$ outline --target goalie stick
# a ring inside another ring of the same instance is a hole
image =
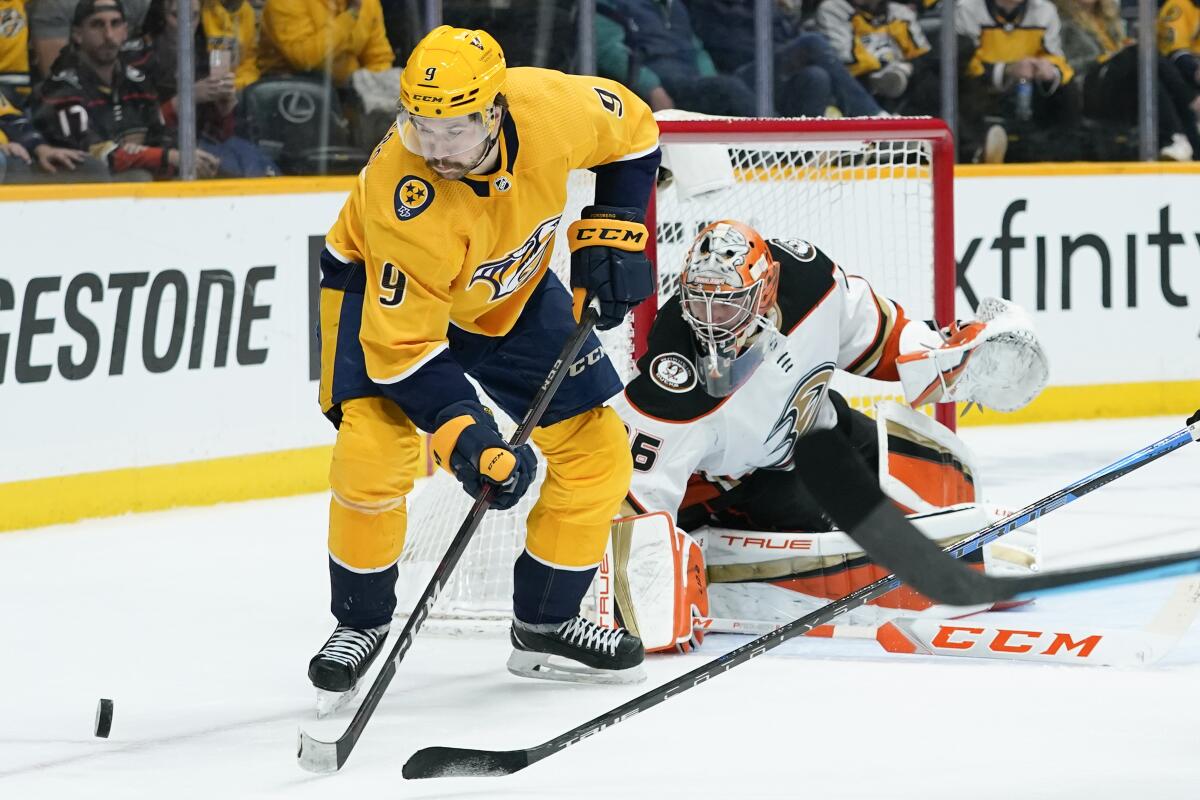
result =
[[[828,624],[815,627],[806,634],[815,638],[873,640],[887,653],[1044,662],[1094,666],[1143,667],[1158,662],[1176,646],[1200,611],[1200,576],[1179,581],[1151,623],[1137,628],[1098,628],[1072,623],[1051,623],[1014,614],[1001,625],[988,624],[994,619],[978,620],[975,615],[951,619],[920,617],[897,617],[878,625]],[[776,630],[780,625],[766,621],[699,617],[697,628],[707,633],[729,633],[758,636]]]
[[[494,489],[489,483],[482,489],[433,574],[427,586],[346,730],[335,742],[317,740],[301,729],[299,733],[297,758],[301,767],[311,772],[326,773],[338,771],[347,760],[394,676],[399,664],[411,646],[415,636],[422,626],[447,579],[457,564],[490,505]],[[528,412],[509,441],[510,447],[518,447],[525,444],[540,421],[553,396],[567,375],[568,370],[598,319],[598,314],[590,305],[589,298],[584,299],[581,307],[577,289],[576,306],[579,321],[575,330],[564,346],[534,398]]]
[[[496,776],[512,774],[750,660],[845,613],[896,588],[902,581],[894,574],[885,577],[696,668],[539,745],[523,749],[500,751],[437,746],[420,749],[405,763],[402,775],[407,779],[453,776]],[[1200,410],[1189,419],[1187,427],[1037,501],[944,550],[951,558],[961,558],[994,540],[1193,441],[1200,440]],[[1198,552],[1112,564],[1096,568],[1077,569],[1036,577],[1044,588],[1088,584],[1094,587],[1133,579],[1135,572],[1143,579],[1199,571],[1200,559]],[[901,536],[919,535],[923,542],[929,542],[919,532],[899,530]]]

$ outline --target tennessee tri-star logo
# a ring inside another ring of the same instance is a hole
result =
[[[434,194],[433,188],[429,182],[420,177],[409,175],[401,179],[397,185],[394,201],[395,212],[398,218],[403,221],[410,220],[425,210],[432,201]]]
[[[483,284],[489,287],[492,293],[491,300],[495,301],[511,294],[532,277],[538,270],[553,238],[556,227],[561,217],[557,216],[541,222],[526,241],[512,252],[499,259],[480,264],[474,271],[467,288],[471,289],[477,284]]]

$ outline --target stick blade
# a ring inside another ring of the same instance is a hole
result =
[[[412,755],[404,765],[402,775],[406,780],[442,777],[481,777],[510,775],[528,766],[530,762],[528,752],[524,750],[494,751],[435,746],[421,749]]]
[[[312,773],[326,774],[338,771],[345,760],[339,757],[337,742],[326,742],[315,739],[301,729],[298,735],[298,747],[297,756],[299,765],[304,769]]]

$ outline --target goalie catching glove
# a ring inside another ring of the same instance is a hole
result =
[[[976,321],[951,325],[940,347],[902,354],[895,361],[906,398],[914,407],[925,403],[955,401],[973,402],[998,411],[1015,411],[1030,403],[1048,383],[1048,361],[1028,314],[1017,305],[999,298],[989,297],[979,302]]]
[[[491,502],[492,507],[501,510],[510,508],[518,502],[528,489],[536,473],[536,457],[528,444],[513,449],[503,439],[493,418],[486,408],[476,402],[462,401],[446,407],[437,418],[438,427],[432,437],[431,446],[436,463],[456,477],[472,497],[477,497],[486,482],[498,487]]]
[[[581,219],[568,226],[568,239],[571,252],[571,287],[583,289],[598,300],[599,312],[598,329],[607,330],[621,324],[628,312],[652,294],[654,287],[651,265],[644,252],[649,235],[638,209],[593,205],[582,209]]]

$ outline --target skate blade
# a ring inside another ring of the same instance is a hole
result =
[[[321,689],[316,689],[317,694],[316,711],[318,719],[323,719],[334,714],[344,707],[354,699],[359,691],[357,686],[346,692],[333,692]]]
[[[603,670],[592,668],[566,658],[540,653],[514,650],[510,656],[506,665],[509,672],[520,677],[580,683],[608,685],[641,683],[647,678],[645,672],[641,664],[621,670]]]

